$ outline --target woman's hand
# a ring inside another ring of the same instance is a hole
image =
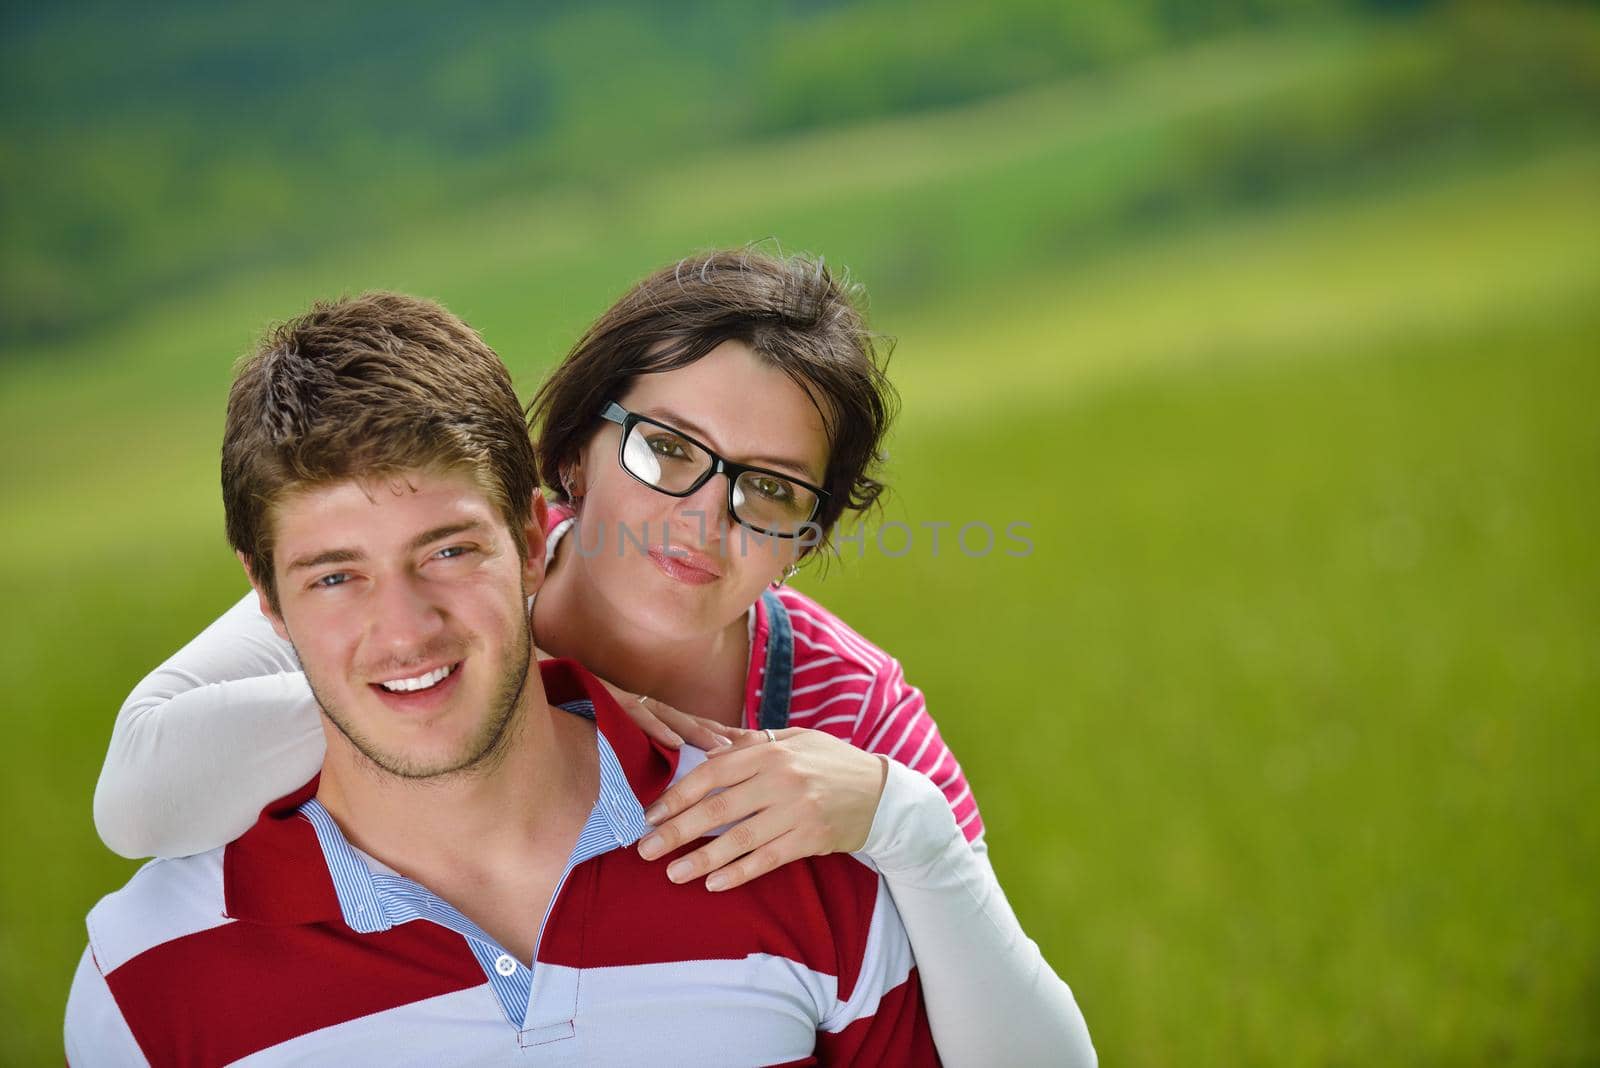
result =
[[[706,887],[713,891],[731,889],[794,860],[827,853],[856,851],[866,842],[888,772],[884,759],[822,732],[798,727],[774,732],[740,730],[733,745],[710,752],[706,761],[665,792],[645,814],[656,830],[638,843],[641,857],[654,860],[722,825],[732,825],[708,844],[671,862],[666,874],[678,884],[707,874]]]
[[[677,749],[687,742],[710,753],[729,746],[743,732],[708,719],[682,712],[655,699],[627,692],[604,680],[600,680],[612,696],[640,729],[654,740],[669,748]]]
[[[730,745],[742,732],[707,719],[685,713],[652,698],[627,692],[603,679],[599,679],[613,698],[641,730],[658,743],[673,749],[681,747],[685,741],[708,752]],[[536,660],[550,659],[552,655],[535,645],[532,652]]]

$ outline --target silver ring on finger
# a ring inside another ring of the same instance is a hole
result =
[[[769,742],[776,742],[776,739],[774,730],[770,728],[765,728],[764,731]]]

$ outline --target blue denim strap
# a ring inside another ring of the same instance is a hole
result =
[[[757,721],[759,729],[784,729],[788,724],[792,683],[794,642],[791,623],[787,609],[775,591],[769,588],[762,593],[762,602],[765,608],[768,628],[766,656]]]

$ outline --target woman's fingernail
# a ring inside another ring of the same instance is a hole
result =
[[[728,885],[729,877],[720,872],[716,872],[708,877],[706,883],[707,889],[711,891],[719,891],[723,889]]]
[[[654,859],[663,852],[663,843],[659,835],[652,834],[644,838],[639,844],[639,854],[646,860]]]
[[[681,747],[684,743],[684,739],[674,731],[667,729],[664,734],[668,743],[673,746]]]
[[[731,740],[722,735],[714,735],[714,748],[721,748],[733,745]]]
[[[645,811],[644,816],[645,821],[653,826],[659,823],[666,816],[666,808],[662,805],[658,803],[653,805]]]
[[[679,859],[668,867],[667,872],[669,879],[676,883],[682,883],[692,876],[693,868],[692,863],[686,859]]]

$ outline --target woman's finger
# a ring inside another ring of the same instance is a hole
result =
[[[729,746],[730,740],[712,730],[702,718],[685,713],[650,697],[642,703],[660,720],[691,745],[711,752]]]
[[[710,873],[705,882],[709,891],[723,891],[735,888],[793,861],[816,854],[816,850],[806,847],[802,833],[796,830],[788,830],[727,865]]]
[[[758,765],[751,761],[749,749],[739,750],[736,760],[705,761],[661,794],[647,809],[644,815],[647,822],[658,828],[695,804],[715,790],[727,787],[751,777]]]
[[[690,715],[654,698],[630,693],[602,679],[602,684],[636,725],[655,741],[668,748],[679,749],[685,742],[710,752],[727,747],[733,739],[723,731],[731,730],[702,717]]]
[[[771,812],[757,812],[733,825],[695,850],[672,860],[667,869],[667,878],[676,883],[691,882],[763,848],[776,838],[785,835],[789,828],[781,816]]]
[[[749,732],[739,727],[726,725],[698,715],[691,717],[708,730],[729,741],[735,741]]]
[[[684,739],[655,712],[667,707],[646,697],[630,693],[601,678],[602,684],[619,706],[639,728],[655,741],[668,748],[677,749],[683,745]]]
[[[735,823],[767,806],[770,801],[769,789],[746,778],[727,787],[709,792],[690,803],[678,815],[657,824],[652,832],[641,840],[638,847],[641,858],[652,860],[672,852],[684,844],[707,834],[717,828]]]
[[[636,725],[655,741],[668,748],[677,749],[682,747],[686,740],[649,706],[648,702],[635,699],[633,703],[622,706]]]
[[[786,728],[779,730],[775,730],[769,735],[767,729],[753,730],[740,730],[737,735],[730,735],[732,746],[721,749],[713,753],[708,753],[708,756],[725,756],[734,751],[742,750],[776,741],[780,742],[800,728]]]

